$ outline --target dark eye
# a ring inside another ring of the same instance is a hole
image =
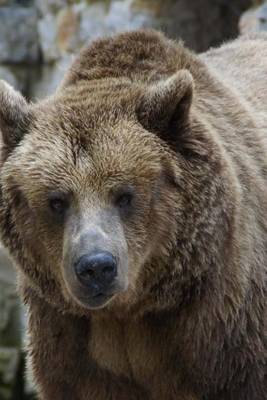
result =
[[[50,195],[49,200],[49,207],[51,211],[55,214],[59,216],[63,216],[65,213],[68,207],[68,203],[66,198],[62,194],[58,193],[54,193]]]
[[[133,190],[129,188],[130,189],[124,190],[120,190],[116,195],[115,200],[115,204],[118,208],[122,209],[126,209],[130,208],[133,202],[134,196]]]

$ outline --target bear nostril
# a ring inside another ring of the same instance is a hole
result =
[[[93,276],[94,275],[94,271],[90,269],[89,269],[87,273],[89,276]]]
[[[87,270],[85,270],[80,273],[80,277],[81,276],[85,278],[88,276],[89,278],[94,276],[94,271],[89,269]]]
[[[103,268],[102,273],[105,275],[109,275],[107,274],[113,273],[114,268],[111,266],[107,266]]]

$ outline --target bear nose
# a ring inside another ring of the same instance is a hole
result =
[[[116,261],[114,257],[111,253],[107,252],[95,252],[83,255],[78,261],[75,266],[75,271],[78,278],[81,283],[96,289],[97,292],[100,287],[105,287],[113,281],[117,274],[117,265]]]

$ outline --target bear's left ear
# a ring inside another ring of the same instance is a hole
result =
[[[176,140],[177,132],[188,124],[189,121],[190,109],[192,103],[194,82],[191,73],[186,70],[181,70],[170,77],[150,86],[141,96],[136,111],[139,122],[147,129],[156,133],[166,141],[173,142]]]
[[[29,109],[29,105],[22,95],[18,92],[13,89],[9,84],[2,80],[0,80],[0,124],[1,144],[2,160],[5,159],[15,146],[19,143],[27,129],[30,114]]]

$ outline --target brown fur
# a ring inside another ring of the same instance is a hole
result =
[[[56,95],[35,105],[25,105],[23,98],[4,83],[0,87],[0,125],[3,135],[4,150],[1,171],[0,227],[3,241],[17,263],[20,289],[29,310],[29,355],[41,400],[143,400],[267,400],[267,380],[266,369],[267,347],[266,314],[267,216],[267,89],[267,41],[264,35],[245,37],[199,56],[192,54],[179,43],[175,43],[152,31],[139,31],[99,40],[83,50],[68,72]],[[73,260],[86,249],[90,250],[99,242],[113,252],[119,261],[119,274],[115,295],[102,306],[94,309],[77,285],[72,270]],[[49,195],[56,190],[68,195],[69,211],[64,221],[56,220],[48,208]],[[133,203],[125,215],[116,205],[114,194],[126,185],[135,193]]]

